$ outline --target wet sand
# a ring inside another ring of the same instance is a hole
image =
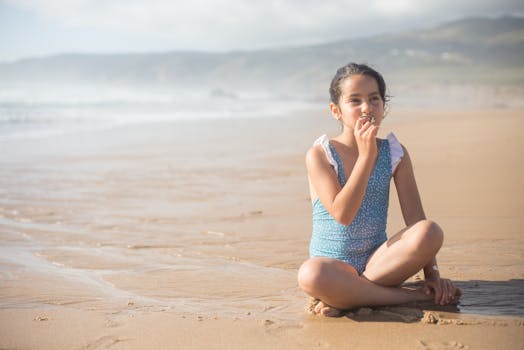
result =
[[[417,305],[355,310],[338,319],[312,317],[303,311],[308,299],[297,287],[296,271],[307,257],[311,215],[304,164],[304,153],[315,138],[325,132],[333,136],[339,127],[320,109],[289,116],[260,119],[235,119],[144,124],[99,131],[42,138],[0,140],[0,348],[65,349],[123,348],[267,349],[339,348],[480,349],[518,349],[524,341],[524,182],[523,145],[524,111],[504,109],[476,111],[393,109],[382,127],[382,136],[392,129],[411,154],[426,213],[445,229],[446,239],[438,258],[442,276],[455,280],[465,293],[458,308]],[[402,227],[401,215],[392,190],[388,233],[394,233]]]

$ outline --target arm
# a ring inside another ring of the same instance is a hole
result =
[[[367,159],[359,157],[344,187],[340,186],[335,171],[328,162],[321,148],[318,146],[310,149],[306,156],[306,164],[310,183],[319,199],[330,214],[338,222],[344,225],[349,225],[355,217],[362,202],[369,177],[371,173],[373,164]],[[343,169],[338,170],[343,172]]]
[[[415,178],[411,159],[407,150],[404,146],[402,146],[404,154],[394,173],[394,180],[403,216],[406,226],[410,226],[419,221],[426,219]]]
[[[354,134],[358,144],[359,153],[358,157],[345,185],[341,187],[338,181],[336,174],[324,155],[323,150],[319,147],[314,147],[309,150],[306,157],[306,162],[309,181],[313,189],[328,212],[340,223],[344,225],[348,225],[352,222],[360,207],[364,196],[370,174],[371,174],[377,153],[376,138],[378,128],[370,123],[361,124],[361,122],[357,121]]]
[[[406,149],[403,146],[404,155],[395,172],[394,179],[404,220],[407,226],[413,225],[417,222],[426,218],[422,205],[420,195],[417,187],[410,157]],[[423,268],[425,279],[424,290],[426,294],[430,294],[432,289],[435,294],[435,303],[444,305],[454,300],[455,297],[460,296],[460,290],[454,287],[450,280],[441,278],[438,270],[436,257],[433,257]]]
[[[424,212],[420,196],[415,178],[411,159],[407,150],[404,146],[402,146],[404,154],[394,174],[394,180],[398,195],[402,213],[406,226],[410,226],[421,220],[425,220],[426,216]],[[431,278],[440,277],[438,271],[433,268],[437,266],[436,258],[432,258],[424,267],[424,274],[426,279]]]

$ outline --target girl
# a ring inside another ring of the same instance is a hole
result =
[[[317,301],[312,311],[319,314],[334,316],[341,314],[341,310],[363,306],[386,305],[433,299],[436,304],[444,305],[456,302],[462,293],[447,279],[440,278],[436,258],[443,241],[443,232],[436,223],[426,219],[416,184],[410,157],[406,150],[391,133],[384,139],[377,139],[377,133],[384,116],[387,98],[385,82],[381,74],[366,65],[351,63],[338,70],[330,85],[330,113],[343,125],[341,134],[330,140],[324,134],[307,153],[306,160],[310,192],[313,203],[313,230],[310,245],[310,258],[299,268],[298,279],[300,287]],[[394,179],[406,227],[387,240],[385,231],[391,178]],[[399,287],[403,282],[423,268],[425,279],[421,289],[413,290]]]

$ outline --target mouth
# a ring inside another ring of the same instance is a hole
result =
[[[372,124],[376,123],[375,122],[375,116],[366,114],[363,114],[359,117],[362,119],[366,119]]]

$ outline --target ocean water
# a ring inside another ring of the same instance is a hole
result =
[[[110,88],[87,86],[56,87],[50,88],[29,88],[25,86],[21,88],[0,87],[0,141],[16,138],[38,138],[65,134],[109,129],[130,124],[192,120],[267,117],[292,114],[302,110],[307,110],[320,105],[319,101],[309,101],[271,96],[267,94],[237,94],[217,89],[204,89],[200,91],[140,90],[128,87]]]

